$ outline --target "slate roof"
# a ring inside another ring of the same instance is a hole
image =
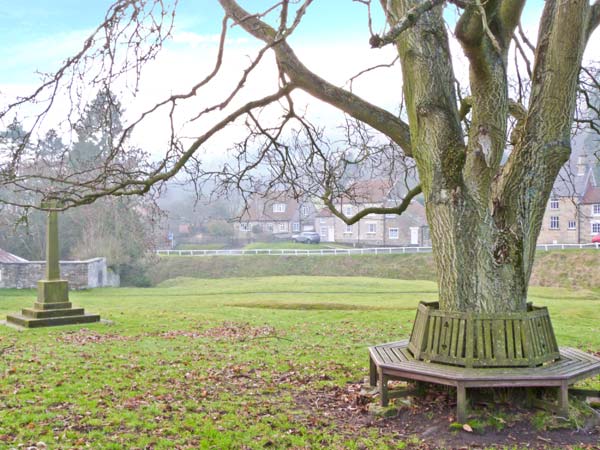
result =
[[[349,194],[354,201],[360,203],[383,203],[388,197],[393,186],[388,180],[376,179],[369,180],[359,181],[350,186],[348,190]]]
[[[244,221],[289,221],[293,219],[299,208],[299,204],[297,200],[292,198],[286,198],[283,192],[281,195],[275,194],[268,198],[261,197],[257,195],[249,199],[247,209],[242,215],[241,220]],[[285,211],[281,212],[273,211],[273,204],[286,204]]]
[[[27,262],[27,260],[5,251],[1,249],[0,250],[0,263],[8,263],[23,262]]]
[[[357,204],[364,203],[382,204],[391,201],[398,204],[399,199],[403,199],[408,191],[409,186],[414,187],[417,183],[410,180],[399,182],[392,182],[388,179],[372,179],[357,181],[347,189],[348,195],[342,196],[342,200]]]
[[[324,206],[316,215],[316,217],[333,217],[333,214],[329,208],[325,207]]]
[[[582,199],[582,203],[585,204],[595,204],[600,203],[600,187],[592,186],[591,183],[590,184],[584,195]]]
[[[595,152],[596,145],[594,140],[587,134],[580,134],[573,137],[571,157],[560,171],[554,184],[553,189],[553,195],[557,197],[574,197],[583,200],[583,197],[588,195],[587,191],[596,186],[600,186],[600,169]],[[581,163],[585,163],[585,171],[580,175],[579,167]]]

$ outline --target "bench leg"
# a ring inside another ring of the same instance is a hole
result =
[[[569,418],[568,390],[568,382],[563,382],[558,390],[558,415],[565,418]]]
[[[370,386],[375,387],[373,386],[377,386],[377,377],[378,379],[377,373],[377,369],[376,365],[371,357],[369,359],[370,367],[369,378]]]
[[[384,375],[382,371],[380,369],[379,374],[379,388],[380,392],[381,404],[383,407],[388,406],[389,402],[388,381],[388,377]]]
[[[467,395],[465,386],[460,382],[457,386],[457,423],[466,423],[467,417]]]

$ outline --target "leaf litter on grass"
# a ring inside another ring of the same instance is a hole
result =
[[[156,336],[161,338],[170,339],[181,337],[185,337],[194,339],[201,338],[210,338],[216,341],[241,341],[271,337],[276,338],[281,338],[281,332],[277,334],[274,327],[266,325],[264,326],[252,326],[248,323],[244,322],[237,322],[225,321],[222,325],[202,330],[172,330],[160,332],[148,333],[140,335],[123,335],[112,333],[101,333],[85,328],[74,331],[69,331],[61,333],[56,339],[58,342],[82,346],[89,344],[98,344],[117,341],[129,341],[149,336]]]

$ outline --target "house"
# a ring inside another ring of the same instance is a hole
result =
[[[320,210],[315,216],[315,228],[321,236],[321,240],[325,242],[338,242],[348,244],[364,246],[391,246],[430,245],[429,232],[426,220],[424,205],[414,199],[401,215],[393,214],[369,214],[354,224],[348,225],[326,208]],[[392,207],[399,204],[403,196],[400,187],[385,180],[368,180],[358,182],[349,190],[349,194],[334,202],[334,206],[346,216],[350,217],[369,207]]]
[[[593,237],[600,234],[600,166],[594,165],[589,171],[585,192],[582,198],[579,210],[581,219],[581,234],[582,242],[589,243]]]
[[[593,236],[600,234],[600,167],[597,162],[595,156],[587,156],[590,149],[578,144],[574,149],[572,157],[561,170],[555,184],[542,221],[538,244],[582,244],[591,243]]]
[[[561,170],[554,184],[550,199],[546,207],[538,239],[538,244],[551,244],[555,243],[574,244],[582,243],[582,218],[580,214],[580,204],[585,193],[587,181],[590,171],[585,155],[579,154],[565,165]]]
[[[316,211],[314,203],[307,199],[297,199],[287,196],[285,192],[276,192],[264,196],[254,195],[248,200],[246,208],[235,227],[236,237],[243,240],[249,240],[261,235],[279,238],[288,238],[292,235],[304,231],[314,230],[314,223]]]

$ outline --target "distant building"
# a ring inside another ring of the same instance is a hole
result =
[[[236,238],[244,240],[249,240],[261,235],[267,235],[279,238],[288,238],[297,232],[314,230],[314,221],[316,210],[314,203],[308,199],[300,200],[289,197],[283,192],[277,192],[265,196],[255,195],[249,199],[246,209],[241,216],[239,221],[236,225]]]
[[[321,240],[325,242],[336,242],[364,246],[417,246],[430,245],[429,229],[427,225],[424,206],[417,201],[413,200],[402,214],[369,214],[354,224],[348,225],[326,208],[320,210],[315,218],[315,229],[321,236]],[[404,194],[397,185],[393,185],[385,180],[369,180],[357,182],[350,190],[352,195],[340,199],[334,203],[335,208],[348,217],[352,216],[367,208],[374,207],[390,207],[397,206],[402,200]]]
[[[594,157],[589,157],[586,153],[589,149],[579,146],[568,163],[561,170],[555,184],[542,221],[538,244],[551,244],[555,243],[574,244],[583,244],[590,243],[593,237],[600,234],[600,167]]]

